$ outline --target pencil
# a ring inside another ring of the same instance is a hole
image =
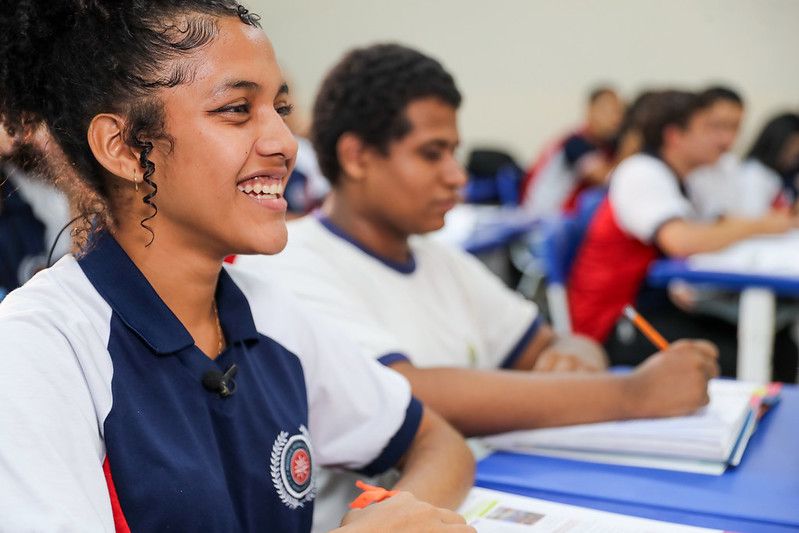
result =
[[[667,340],[642,316],[630,305],[625,305],[623,312],[624,314],[640,332],[660,350],[664,350],[668,348],[669,344]]]

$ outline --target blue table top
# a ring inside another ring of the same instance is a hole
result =
[[[515,240],[524,236],[540,223],[540,219],[531,216],[522,209],[514,208],[495,208],[489,212],[481,209],[481,219],[466,240],[460,243],[461,248],[475,255],[488,252],[508,245]]]
[[[739,532],[753,531],[771,533],[799,531],[799,387],[785,386],[782,393],[782,400],[762,420],[751,440],[740,465],[718,476],[598,464],[501,452],[496,452],[478,463],[476,482],[479,486],[555,501],[648,518]]]
[[[671,280],[681,280],[692,283],[700,283],[709,284],[718,288],[739,291],[743,289],[754,287],[769,288],[779,295],[794,296],[799,295],[799,278],[771,276],[690,269],[685,260],[671,259],[665,259],[654,262],[648,271],[647,281],[654,286],[666,286]]]

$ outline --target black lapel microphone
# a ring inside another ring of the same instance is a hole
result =
[[[222,398],[226,398],[232,396],[236,390],[236,384],[233,379],[236,374],[238,369],[236,364],[231,364],[224,373],[218,370],[209,370],[203,375],[202,384],[206,390],[217,393]]]

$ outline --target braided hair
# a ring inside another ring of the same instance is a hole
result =
[[[190,62],[181,60],[213,40],[217,33],[216,17],[238,17],[245,24],[257,26],[259,18],[234,0],[0,0],[0,125],[16,138],[16,148],[9,157],[21,167],[28,168],[39,160],[38,172],[66,189],[83,218],[84,232],[114,223],[107,209],[110,191],[105,171],[92,155],[86,133],[93,117],[101,113],[116,113],[126,117],[125,143],[138,150],[143,179],[151,188],[141,200],[153,210],[140,224],[149,230],[145,222],[157,214],[157,185],[152,177],[156,167],[149,157],[155,140],[170,140],[164,126],[164,108],[154,94],[160,88],[173,87],[191,80],[194,72]],[[57,148],[45,154],[25,140],[43,127]],[[65,175],[71,179],[70,185],[60,182]]]

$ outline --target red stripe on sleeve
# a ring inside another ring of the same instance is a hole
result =
[[[130,529],[123,513],[121,507],[111,473],[108,458],[106,457],[103,463],[103,470],[108,488],[116,533],[130,533]]]

